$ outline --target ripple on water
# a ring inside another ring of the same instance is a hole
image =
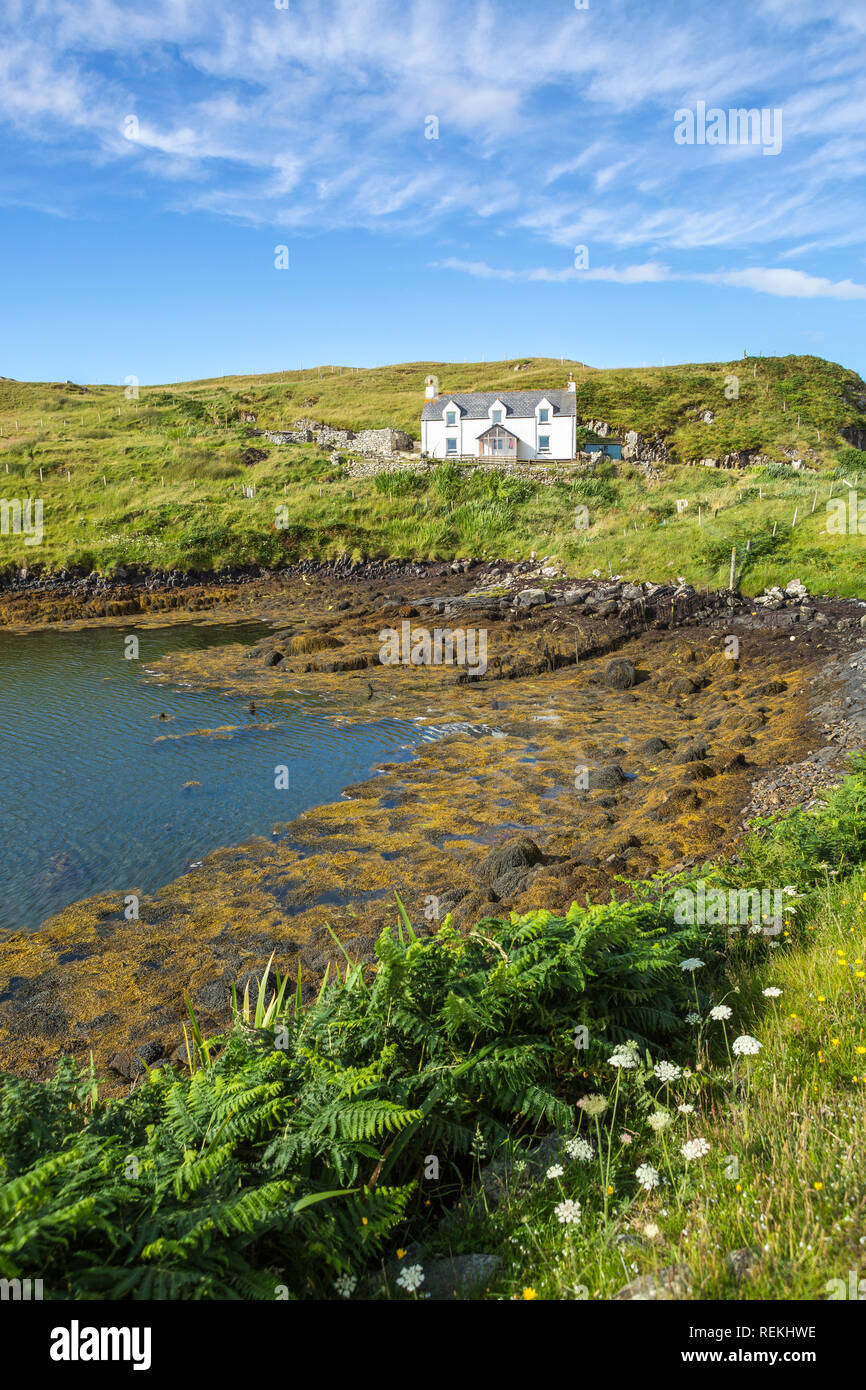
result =
[[[341,723],[335,701],[290,691],[251,717],[245,699],[223,691],[195,692],[188,681],[177,684],[141,679],[166,652],[254,641],[271,631],[265,624],[243,624],[139,628],[140,661],[124,660],[124,629],[41,630],[26,634],[0,633],[0,766],[21,768],[21,795],[4,798],[0,810],[0,929],[30,930],[72,902],[95,893],[116,892],[120,912],[129,893],[149,893],[200,864],[208,851],[272,832],[308,808],[337,800],[343,787],[369,778],[373,764],[406,762],[425,734],[409,719]],[[276,768],[288,768],[288,787],[277,788]]]

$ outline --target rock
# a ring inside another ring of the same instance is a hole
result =
[[[611,598],[592,601],[587,604],[588,609],[593,612],[599,617],[607,617],[615,615],[617,613],[619,605],[616,599]]]
[[[478,1292],[489,1287],[504,1263],[500,1256],[484,1253],[469,1253],[432,1261],[424,1267],[425,1279],[420,1291],[435,1301],[452,1300],[460,1298],[471,1292]]]
[[[391,1260],[385,1268],[392,1295],[402,1296],[402,1288],[395,1283],[401,1270],[419,1264],[424,1272],[424,1279],[417,1291],[418,1300],[446,1301],[459,1299],[486,1289],[503,1266],[503,1259],[496,1255],[484,1253],[461,1254],[430,1260],[426,1258],[426,1247],[415,1242],[407,1248],[403,1260]]]
[[[113,1054],[108,1060],[108,1066],[127,1080],[133,1081],[144,1075],[148,1068],[164,1059],[165,1051],[162,1045],[154,1040],[138,1045],[133,1051],[124,1050]]]
[[[514,599],[514,607],[522,609],[526,609],[546,603],[548,597],[546,591],[542,589],[536,589],[528,588],[518,592]]]
[[[677,677],[668,684],[667,691],[668,694],[675,697],[684,696],[694,694],[697,688],[694,682],[686,677]]]
[[[626,782],[627,778],[618,764],[610,764],[603,767],[588,770],[588,784],[589,790],[607,790],[617,788]]]
[[[702,741],[696,741],[686,746],[677,752],[673,760],[677,764],[685,764],[703,760],[707,757],[708,750],[706,744]]]
[[[198,1008],[216,1014],[220,1014],[227,1011],[231,997],[231,981],[228,977],[209,981],[196,991],[194,1002]]]
[[[661,737],[652,737],[644,742],[639,748],[638,752],[645,755],[655,755],[667,749],[669,745]]]
[[[586,594],[580,590],[576,589],[568,589],[562,596],[562,602],[567,605],[573,606],[579,604],[584,603],[586,599]],[[862,625],[866,627],[866,616],[862,621]]]
[[[266,667],[273,667],[279,665],[284,659],[285,654],[281,651],[277,650],[273,650],[264,657],[263,664]]]
[[[517,836],[509,839],[492,850],[481,862],[476,871],[476,876],[480,882],[492,885],[509,871],[520,870],[525,874],[528,869],[545,862],[545,857],[535,842],[529,836]]]
[[[737,1281],[749,1275],[752,1270],[761,1260],[761,1251],[755,1247],[744,1247],[726,1253],[725,1261],[728,1269]]]
[[[508,1145],[480,1171],[478,1184],[488,1202],[494,1205],[502,1200],[518,1175],[515,1171],[517,1164],[523,1165],[519,1175],[521,1182],[528,1183],[543,1176],[549,1167],[563,1157],[564,1144],[570,1135],[554,1131],[547,1135],[531,1149],[513,1148]]]
[[[525,891],[531,870],[523,867],[516,867],[507,870],[497,876],[490,885],[491,894],[499,901],[512,899]]]
[[[663,1268],[655,1273],[640,1276],[624,1286],[612,1297],[615,1301],[662,1301],[685,1298],[688,1293],[692,1282],[691,1271],[687,1265],[680,1263]]]
[[[636,678],[635,668],[631,662],[624,658],[617,658],[609,662],[604,672],[604,682],[607,687],[622,690],[629,689],[634,686]]]

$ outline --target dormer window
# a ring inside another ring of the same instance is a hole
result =
[[[502,424],[502,410],[493,410],[491,414],[492,424]]]
[[[446,426],[452,427],[456,425],[457,420],[456,415],[456,411],[451,410],[446,412]]]
[[[545,424],[549,422],[549,409],[545,407],[540,407],[538,413],[538,417],[539,423]]]

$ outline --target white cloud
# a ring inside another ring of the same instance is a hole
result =
[[[750,289],[774,296],[793,298],[829,298],[847,300],[866,298],[866,285],[859,284],[848,279],[836,282],[797,270],[773,268],[750,268],[742,270],[731,270],[693,277],[701,279],[706,282]]]
[[[233,0],[9,0],[8,40],[0,56],[0,119],[30,172],[32,204],[44,203],[43,164],[68,159],[142,174],[151,200],[292,231],[353,227],[398,230],[512,231],[567,250],[587,242],[594,260],[633,255],[636,266],[593,268],[592,279],[661,278],[659,257],[727,248],[776,259],[807,243],[814,253],[862,242],[866,140],[861,78],[865,29],[842,0],[827,0],[817,15],[812,0],[757,0],[758,17],[727,0],[709,10],[657,0],[650,6],[607,0],[603,13],[577,11],[563,0],[498,0],[292,0],[287,10]],[[698,99],[721,105],[782,106],[785,149],[771,161],[752,148],[682,148],[673,143],[673,111]],[[762,292],[859,298],[850,281],[751,271],[730,274],[766,275]],[[52,204],[74,206],[77,181],[52,186]],[[138,115],[141,136],[135,145],[121,135],[123,118]],[[567,266],[525,273],[539,279],[574,279]],[[439,119],[439,140],[424,140],[424,121],[431,114]]]
[[[847,300],[866,298],[866,286],[849,280],[836,282],[801,271],[781,268],[753,268],[707,272],[675,272],[665,265],[654,261],[622,267],[609,266],[583,269],[538,267],[525,269],[495,268],[485,262],[447,258],[432,264],[433,268],[458,271],[478,278],[511,281],[606,281],[624,284],[659,283],[676,280],[690,281],[748,289],[778,297],[795,298],[830,298]]]

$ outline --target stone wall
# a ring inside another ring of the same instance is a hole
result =
[[[413,442],[410,436],[404,432],[390,427],[376,430],[369,429],[358,432],[346,429],[338,429],[311,419],[302,419],[294,422],[294,428],[289,431],[262,432],[271,443],[304,443],[315,442],[325,448],[349,451],[364,454],[392,454],[399,451],[413,451]]]

